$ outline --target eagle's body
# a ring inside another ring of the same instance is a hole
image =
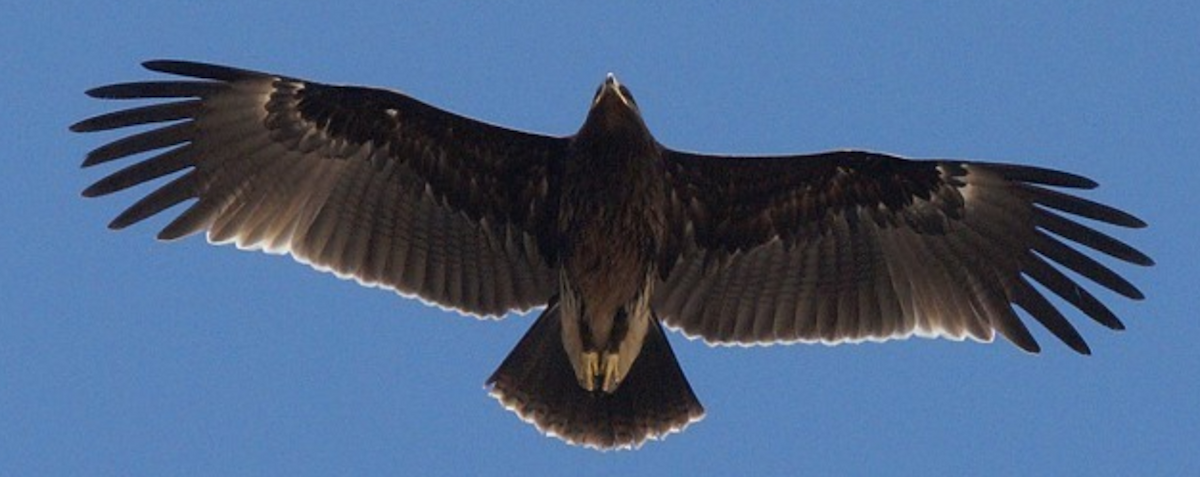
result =
[[[1013,308],[1020,307],[1075,351],[1090,353],[1081,336],[1031,280],[1110,329],[1124,327],[1108,308],[1061,270],[1060,266],[1123,296],[1141,300],[1141,291],[1102,264],[1068,246],[1072,242],[1126,262],[1150,266],[1150,258],[1112,237],[1074,221],[1062,212],[1126,228],[1146,225],[1125,212],[1055,190],[1096,186],[1081,176],[1035,167],[955,160],[918,161],[859,150],[770,157],[725,157],[673,151],[651,136],[630,93],[611,76],[601,86],[579,133],[565,138],[531,134],[473,121],[387,90],[328,85],[252,71],[188,62],[158,61],[146,67],[197,79],[119,84],[89,91],[96,97],[177,99],[93,117],[71,127],[80,132],[169,123],[107,144],[89,154],[85,167],[159,149],[164,150],[96,182],[84,195],[103,195],[186,170],[115,218],[112,228],[123,228],[186,200],[196,200],[158,235],[169,240],[204,231],[212,242],[291,255],[316,267],[481,317],[546,306],[531,328],[488,381],[494,397],[541,429],[575,443],[601,448],[630,447],[681,429],[704,415],[663,334],[662,323],[717,344],[883,340],[919,335],[990,341],[997,332],[1028,352],[1040,349]]]
[[[652,319],[650,305],[659,260],[666,235],[665,210],[667,202],[664,177],[657,145],[614,79],[611,75],[597,95],[587,121],[572,141],[565,159],[558,231],[561,235],[560,276],[560,306],[563,325],[563,343],[581,386],[588,391],[614,392],[641,350],[642,341]]]

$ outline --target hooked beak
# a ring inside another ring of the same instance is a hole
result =
[[[600,89],[593,102],[593,107],[610,97],[620,100],[621,103],[627,107],[634,107],[633,103],[624,90],[614,74],[608,73],[605,80]]]

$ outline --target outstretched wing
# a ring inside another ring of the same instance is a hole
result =
[[[147,69],[194,78],[186,80],[127,83],[96,88],[87,93],[94,97],[112,99],[166,98],[170,100],[90,118],[70,127],[75,131],[99,131],[143,125],[157,126],[98,147],[87,156],[85,167],[155,151],[85,189],[84,196],[102,196],[187,169],[119,215],[109,227],[121,229],[189,199],[197,200],[160,232],[159,238],[170,240],[206,230],[211,243],[234,243],[240,248],[290,254],[314,267],[472,314],[495,315],[545,304],[555,288],[543,231],[554,217],[557,164],[566,140],[508,130],[455,115],[394,92],[356,87],[333,86],[263,73],[190,62],[154,61],[143,64]]]
[[[1036,353],[1039,347],[1012,307],[1020,307],[1073,349],[1086,355],[1090,349],[1069,321],[1030,282],[1030,278],[1103,325],[1118,330],[1124,326],[1105,305],[1060,270],[1060,266],[1128,298],[1140,299],[1144,296],[1124,278],[1068,245],[1071,241],[1133,264],[1152,265],[1151,259],[1127,245],[1061,214],[1067,213],[1118,226],[1140,228],[1146,224],[1125,212],[1052,189],[1096,187],[1094,182],[1075,175],[1033,167],[958,161],[916,161],[867,152],[845,151],[804,156],[740,158],[697,155],[666,150],[664,154],[678,227],[676,238],[678,257],[654,296],[654,307],[670,326],[713,343],[752,344],[797,341],[835,342],[902,338],[913,334],[990,341],[995,330],[1023,349]]]

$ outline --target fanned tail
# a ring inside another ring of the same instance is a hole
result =
[[[648,439],[660,439],[702,418],[704,411],[684,375],[657,319],[647,332],[642,349],[626,378],[615,393],[589,392],[579,386],[562,344],[560,315],[556,300],[545,310],[487,382],[491,394],[506,407],[547,434],[556,436],[570,443],[599,449],[636,448]]]

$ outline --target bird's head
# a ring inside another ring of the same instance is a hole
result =
[[[648,134],[637,104],[629,90],[616,79],[610,72],[595,93],[584,129],[592,129],[611,133],[623,130],[642,132]]]
[[[593,99],[592,106],[592,111],[599,110],[613,112],[618,112],[624,110],[631,110],[636,113],[638,109],[636,102],[627,88],[619,82],[614,74],[609,73],[604,81],[599,87]]]

